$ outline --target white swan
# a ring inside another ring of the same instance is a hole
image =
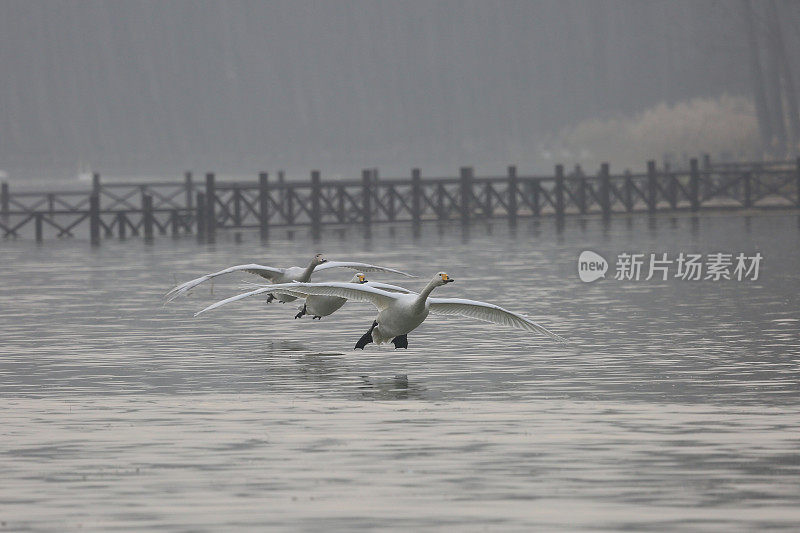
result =
[[[320,319],[333,313],[343,306],[347,302],[346,298],[335,296],[309,295],[305,297],[305,301],[299,312],[295,315],[295,319],[300,318],[305,315],[311,315],[313,319]],[[255,295],[277,291],[278,285],[261,285],[256,289],[219,301],[195,313],[195,317],[206,312],[236,301]],[[407,289],[394,285],[368,281],[363,273],[358,273],[347,283],[367,286],[391,292],[406,293],[412,293]]]
[[[408,348],[407,335],[422,323],[430,313],[448,315],[459,315],[542,334],[561,342],[566,340],[522,315],[507,310],[493,304],[472,300],[456,298],[435,298],[429,296],[433,289],[454,281],[444,272],[438,272],[420,293],[394,293],[373,287],[344,283],[292,283],[284,284],[279,287],[273,285],[273,290],[285,291],[298,297],[315,295],[340,297],[355,301],[370,302],[378,308],[378,315],[367,333],[356,343],[355,348],[363,349],[365,345],[372,342],[381,343],[391,340],[396,348]]]
[[[305,302],[299,312],[295,315],[295,319],[300,318],[305,315],[311,315],[313,319],[321,320],[322,316],[328,316],[338,310],[346,303],[347,299],[336,296],[309,295],[305,298]],[[400,286],[378,282],[368,281],[363,273],[357,273],[349,282],[397,293],[410,293],[411,291]]]
[[[274,284],[280,284],[292,282],[309,282],[312,273],[331,268],[347,268],[364,272],[385,272],[398,274],[408,277],[414,277],[413,275],[394,269],[386,267],[357,262],[328,261],[322,254],[317,254],[305,268],[296,266],[284,268],[278,268],[256,264],[247,264],[233,266],[214,273],[205,275],[178,285],[164,295],[168,303],[198,285],[215,277],[232,272],[242,271],[258,275],[267,279]],[[268,303],[276,298],[283,303],[295,300],[298,297],[283,293],[270,293],[267,300]]]

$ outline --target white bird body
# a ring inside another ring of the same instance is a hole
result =
[[[320,318],[324,316],[329,316],[339,309],[347,302],[346,298],[335,296],[331,296],[309,295],[305,300],[304,304],[301,308],[301,312],[298,317],[306,314],[312,316],[312,318]],[[358,273],[349,280],[349,283],[365,284],[369,283],[363,273]]]
[[[435,298],[429,296],[433,289],[453,281],[446,273],[439,271],[420,293],[394,293],[374,287],[343,283],[289,283],[272,289],[285,291],[297,297],[324,296],[334,296],[371,303],[377,308],[378,314],[371,328],[355,346],[362,349],[369,342],[383,343],[390,340],[398,347],[407,347],[406,335],[418,327],[431,313],[463,316],[542,334],[561,342],[566,340],[526,317],[490,303],[458,298]],[[269,290],[266,286],[263,291]]]
[[[372,335],[375,343],[380,344],[389,341],[398,336],[406,334],[417,328],[428,317],[430,310],[430,304],[427,300],[420,301],[420,294],[413,293],[398,296],[391,305],[379,311],[375,320],[379,323],[373,330]]]
[[[294,281],[309,280],[313,272],[313,268],[308,272],[305,271],[309,270],[296,266],[284,268],[282,273],[276,275],[267,279],[274,280],[274,283],[289,283]],[[282,303],[292,302],[298,298],[286,293],[276,292],[272,293],[276,299]]]
[[[308,282],[314,272],[332,268],[347,268],[364,272],[385,272],[398,274],[408,277],[415,277],[412,275],[392,268],[358,262],[327,261],[322,254],[317,254],[306,267],[295,266],[283,268],[279,268],[256,264],[246,264],[229,267],[220,271],[202,276],[176,286],[165,295],[168,303],[200,284],[221,275],[238,271],[242,271],[258,275],[269,280],[271,284],[284,284],[294,282]],[[273,292],[272,295],[283,303],[296,300],[297,296],[281,292]]]
[[[320,317],[327,316],[333,313],[342,307],[347,301],[347,299],[334,296],[310,296],[305,299],[304,307],[306,313],[313,317],[317,316]]]
[[[322,317],[330,315],[339,309],[347,302],[346,298],[335,296],[310,295],[305,298],[305,313],[314,317]],[[402,287],[386,284],[368,281],[364,277],[364,275],[359,273],[352,278],[348,283],[360,284],[393,292],[397,292],[410,293],[411,291]]]
[[[305,298],[305,304],[300,307],[300,311],[294,318],[300,318],[306,314],[316,318],[330,315],[339,309],[347,302],[347,298],[338,296],[297,294],[293,292],[289,296],[296,298]],[[233,302],[252,296],[265,293],[278,294],[280,286],[272,284],[268,285],[248,284],[258,288],[217,302],[196,313],[195,316]],[[394,285],[367,281],[363,273],[357,273],[347,284],[367,286],[391,292],[404,293],[412,293],[407,289]]]

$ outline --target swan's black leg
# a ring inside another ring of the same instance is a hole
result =
[[[370,343],[374,342],[372,336],[372,332],[379,322],[374,321],[368,332],[363,335],[355,345],[354,350],[359,348],[363,350],[366,345]]]
[[[275,298],[275,296],[271,293],[269,293],[267,297],[266,302],[268,304],[272,302]]]
[[[305,303],[303,307],[295,316],[295,320],[296,319],[300,318],[306,314],[307,314],[307,308]]]
[[[395,337],[396,338],[392,339],[392,343],[393,343],[396,349],[399,348],[403,348],[407,349],[408,347],[407,334],[406,334]]]
[[[321,320],[322,317],[318,315],[314,315],[312,318],[312,320],[314,319]]]

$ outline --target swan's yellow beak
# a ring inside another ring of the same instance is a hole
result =
[[[365,275],[361,274],[359,274],[358,277],[358,282],[362,284],[367,282]]]
[[[449,283],[454,282],[454,279],[449,277],[447,274],[442,274],[441,276],[443,281],[446,283]]]

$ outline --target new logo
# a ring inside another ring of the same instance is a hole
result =
[[[578,258],[578,273],[582,282],[592,282],[600,278],[604,278],[608,268],[608,262],[600,255],[592,251],[583,251]]]

